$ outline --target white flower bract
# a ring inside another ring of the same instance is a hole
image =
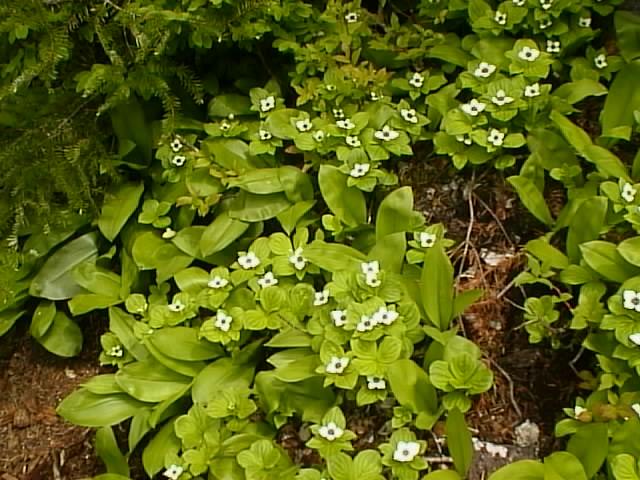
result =
[[[541,7],[546,10],[550,9],[551,8],[553,4],[553,0],[541,0],[540,3]]]
[[[373,318],[376,324],[382,324],[388,326],[392,324],[396,321],[399,316],[398,312],[389,309],[385,306],[386,307],[381,307],[374,313]]]
[[[261,141],[266,141],[271,139],[272,138],[272,134],[267,130],[263,129],[260,129],[258,133]]]
[[[170,144],[170,146],[174,153],[175,152],[179,152],[182,148],[183,146],[181,142],[178,138],[175,138]]]
[[[487,141],[493,145],[498,147],[503,145],[503,142],[506,134],[496,129],[491,129],[488,134]]]
[[[293,265],[296,270],[303,270],[306,266],[307,260],[303,256],[303,248],[297,248],[288,259],[291,264]]]
[[[435,243],[437,239],[437,235],[433,233],[427,232],[420,232],[419,237],[419,242],[421,247],[424,248],[431,248]]]
[[[383,378],[375,376],[368,376],[366,377],[367,383],[367,388],[371,390],[384,390],[386,387],[386,382]]]
[[[526,4],[526,0],[512,0],[512,3],[516,6],[524,6]]]
[[[491,99],[492,103],[499,106],[503,106],[506,104],[514,102],[514,98],[506,95],[506,93],[503,89],[499,89],[496,93]]]
[[[409,442],[399,441],[393,454],[393,460],[400,462],[411,462],[418,454],[420,450],[420,444],[416,442]]]
[[[369,286],[375,288],[379,287],[381,284],[381,282],[377,275],[366,275],[365,278],[365,283]]]
[[[226,279],[219,276],[215,276],[215,277],[209,280],[207,284],[208,288],[218,289],[226,287],[229,283],[230,282]]]
[[[407,122],[411,123],[416,124],[418,123],[418,119],[417,114],[415,109],[401,109],[400,113],[402,118]]]
[[[354,23],[358,21],[359,17],[358,13],[354,12],[349,12],[344,17],[347,23]]]
[[[171,239],[177,235],[176,231],[169,227],[168,226],[162,234],[162,238],[165,239]]]
[[[339,119],[344,119],[345,117],[345,115],[343,109],[339,108],[334,108],[332,111],[334,118]]]
[[[621,191],[621,196],[626,202],[630,203],[634,201],[637,193],[637,189],[636,189],[629,183],[625,183],[622,188]]]
[[[325,132],[322,130],[317,130],[317,131],[313,133],[313,137],[316,142],[320,142],[324,141],[325,137]]]
[[[372,91],[371,93],[370,91],[370,97],[372,101],[378,101],[382,99],[383,97],[383,95],[378,95],[376,92]]]
[[[456,135],[456,140],[459,142],[463,143],[468,146],[471,145],[472,145],[473,141],[469,136],[465,135]]]
[[[272,95],[267,97],[260,100],[260,108],[261,112],[265,113],[275,108],[276,102],[275,97]]]
[[[310,130],[311,130],[312,126],[311,120],[307,119],[296,120],[295,125],[296,127],[299,132],[306,132]]]
[[[229,315],[228,315],[222,310],[218,310],[216,314],[216,319],[214,324],[217,328],[227,333],[231,327],[231,323],[233,322],[233,318]]]
[[[539,28],[542,30],[544,30],[548,28],[553,24],[553,20],[549,18],[545,18],[547,19],[542,19],[539,24]]]
[[[347,320],[346,315],[346,311],[344,310],[334,310],[330,312],[330,316],[332,320],[334,325],[337,327],[342,327],[346,324]]]
[[[592,21],[591,17],[580,17],[578,21],[579,26],[583,28],[589,28],[591,25]]]
[[[333,374],[342,374],[349,364],[349,357],[342,357],[332,356],[328,363],[325,367],[325,372]]]
[[[399,132],[392,129],[386,124],[382,129],[375,132],[374,135],[376,139],[381,140],[386,142],[394,140],[399,137]]]
[[[272,286],[274,286],[278,284],[278,279],[274,277],[273,273],[271,272],[267,272],[264,276],[260,278],[257,282],[261,288],[266,288]]]
[[[182,167],[185,163],[187,158],[183,155],[176,155],[172,158],[171,163],[176,167]]]
[[[561,45],[560,41],[552,40],[547,40],[546,49],[547,53],[560,53],[561,49]]]
[[[631,334],[629,337],[628,337],[631,342],[637,346],[640,346],[640,332],[639,332]]]
[[[356,178],[362,177],[366,175],[369,171],[370,169],[370,164],[366,163],[355,163],[349,174],[351,177]]]
[[[499,24],[500,25],[505,25],[507,22],[507,18],[508,18],[506,13],[498,11],[496,11],[494,18],[495,22]]]
[[[414,72],[412,76],[409,80],[409,84],[414,87],[417,88],[422,88],[425,79],[423,75],[417,72]]]
[[[182,467],[174,464],[173,464],[163,472],[163,476],[164,476],[171,480],[178,480],[179,478],[182,474],[184,470]]]
[[[329,423],[320,427],[318,431],[319,435],[325,439],[331,442],[335,440],[340,438],[343,434],[344,430],[338,426],[333,422],[329,422]]]
[[[351,147],[356,148],[361,146],[361,142],[357,136],[348,136],[345,138],[345,142]]]
[[[223,120],[221,123],[220,127],[220,131],[221,130],[225,132],[228,131],[231,127],[231,126],[227,120]]]
[[[606,56],[604,53],[598,55],[594,58],[594,62],[595,66],[599,69],[603,69],[607,67],[608,65],[607,58],[606,60]]]
[[[167,307],[170,311],[175,312],[182,312],[186,307],[180,300],[176,300],[170,304],[167,305]]]
[[[631,405],[631,409],[640,417],[640,403],[635,403]]]
[[[116,345],[109,350],[108,355],[114,357],[119,358],[123,357],[124,353],[124,351],[121,345]]]
[[[633,310],[640,313],[640,292],[632,290],[623,290],[623,307],[629,310]]]
[[[378,274],[380,270],[379,263],[377,260],[373,260],[373,261],[361,263],[361,270],[365,275],[370,274]]]
[[[238,260],[239,265],[244,269],[247,270],[255,268],[261,264],[260,260],[255,253],[250,251],[245,254],[239,255]]]
[[[315,292],[314,295],[314,300],[313,305],[316,306],[321,306],[327,304],[329,300],[329,291],[325,289],[319,292]]]
[[[583,413],[588,411],[587,409],[581,406],[577,405],[574,408],[574,417],[577,418]]]
[[[346,130],[350,130],[355,128],[355,125],[350,119],[346,118],[345,119],[341,119],[336,121],[336,126],[342,129]]]
[[[532,98],[540,95],[541,94],[540,87],[539,83],[534,83],[534,84],[526,86],[525,87],[524,92],[524,96],[527,97]]]
[[[374,318],[366,315],[362,315],[359,322],[356,326],[356,330],[359,332],[365,332],[373,330],[377,324]]]
[[[486,104],[478,101],[477,99],[471,99],[469,102],[460,106],[461,110],[465,113],[472,116],[477,116],[486,109]]]
[[[532,62],[538,59],[540,54],[539,50],[528,46],[524,46],[518,53],[518,58],[527,61]]]
[[[481,62],[478,66],[474,71],[474,76],[482,78],[487,78],[493,74],[497,68],[495,65],[485,62]]]

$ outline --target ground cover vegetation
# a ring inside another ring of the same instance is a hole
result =
[[[539,460],[518,460],[490,474],[489,479],[639,479],[640,475],[640,158],[637,139],[640,122],[640,17],[616,1],[522,0],[442,0],[361,2],[276,0],[5,1],[0,4],[2,40],[0,226],[4,238],[0,335],[10,335],[25,321],[34,340],[56,356],[75,356],[83,349],[82,318],[99,316],[106,325],[99,362],[110,369],[86,381],[58,405],[58,414],[73,424],[96,428],[95,446],[107,469],[98,480],[130,479],[129,459],[138,453],[147,478],[212,479],[454,480],[467,478],[475,448],[465,418],[476,396],[493,388],[494,374],[481,349],[462,334],[460,316],[483,295],[479,289],[460,290],[449,252],[455,246],[442,223],[429,224],[414,206],[414,191],[398,182],[398,161],[422,153],[421,162],[445,157],[452,169],[501,172],[545,234],[522,245],[527,261],[512,283],[523,288],[522,325],[532,343],[548,342],[556,349],[576,347],[586,367],[579,372],[583,394],[567,407],[555,431],[566,447]],[[375,448],[354,448],[358,434],[348,428],[346,416],[357,410],[382,416],[388,432]],[[292,421],[304,426],[313,461],[296,462],[273,438]],[[436,429],[443,430],[452,464],[447,470],[426,460]],[[551,188],[562,193],[561,207],[553,209],[546,195]],[[127,438],[116,438],[113,427],[126,421]]]

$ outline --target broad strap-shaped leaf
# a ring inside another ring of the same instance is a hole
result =
[[[446,422],[447,444],[457,470],[463,478],[467,473],[472,463],[474,451],[470,432],[465,422],[464,415],[457,409],[452,409],[448,414]]]
[[[98,227],[105,238],[112,242],[117,236],[129,218],[137,208],[144,189],[144,185],[141,181],[137,183],[129,182],[117,186],[106,193],[102,208],[101,213],[98,219]]]
[[[447,329],[452,318],[454,290],[453,267],[440,242],[428,250],[425,256],[421,279],[421,295],[422,305],[426,313],[428,318],[435,326],[443,331]]]
[[[513,176],[506,178],[509,182],[516,190],[520,199],[527,209],[539,220],[547,226],[551,226],[554,221],[551,215],[550,211],[543,194],[529,178],[521,176]]]

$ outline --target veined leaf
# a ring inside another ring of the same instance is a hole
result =
[[[106,193],[100,217],[98,219],[98,227],[103,235],[111,242],[115,239],[129,218],[137,208],[142,194],[144,190],[144,186],[143,182],[135,183],[130,182],[119,185],[111,191]]]

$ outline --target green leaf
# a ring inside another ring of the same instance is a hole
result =
[[[425,476],[422,480],[462,480],[462,477],[456,472],[452,470],[440,470],[432,472]]]
[[[640,273],[640,269],[630,264],[619,254],[615,244],[603,241],[596,240],[580,245],[580,250],[586,264],[604,278],[611,281],[622,283],[629,278]]]
[[[508,181],[516,190],[520,199],[527,209],[539,220],[543,223],[548,226],[552,225],[554,221],[547,205],[543,194],[529,178],[522,176],[512,176],[507,178]]]
[[[152,477],[165,467],[165,459],[175,457],[181,449],[181,443],[175,433],[174,429],[175,417],[164,425],[148,444],[143,451],[142,458],[144,469],[148,476]]]
[[[589,423],[591,424],[582,425],[574,435],[570,439],[567,446],[567,451],[574,455],[582,464],[587,478],[592,478],[601,468],[607,456],[609,448],[608,428],[606,423]]]
[[[610,87],[609,95],[607,95],[600,119],[602,126],[602,135],[606,137],[621,138],[625,140],[629,140],[632,132],[632,127],[635,123],[633,112],[640,109],[640,92],[637,86],[637,82],[640,75],[640,61],[636,60],[624,66],[616,75]],[[622,135],[618,132],[625,131]]]
[[[155,348],[172,358],[185,361],[196,361],[209,360],[223,356],[224,352],[222,348],[218,345],[198,338],[196,329],[187,327],[166,327],[154,332],[155,333],[147,339]]]
[[[108,473],[121,475],[128,479],[129,475],[129,467],[126,459],[119,448],[115,436],[111,427],[107,426],[99,429],[96,433],[96,442],[95,446],[96,452],[105,465]]]
[[[122,367],[116,374],[116,381],[123,390],[134,398],[146,402],[161,402],[171,397],[184,390],[185,387],[191,383],[191,378],[181,375],[166,367],[156,362],[147,361],[145,362],[136,362],[130,363]]]
[[[430,321],[437,327],[443,331],[448,329],[452,317],[453,307],[453,289],[454,285],[453,274],[453,267],[440,242],[428,250],[425,256],[421,279],[421,295],[422,305]]]
[[[465,422],[464,415],[457,408],[449,411],[446,422],[447,444],[455,466],[460,475],[465,477],[472,463],[474,451],[470,432]]]
[[[203,255],[207,256],[220,251],[232,244],[235,241],[248,229],[249,224],[239,220],[230,217],[229,212],[221,212],[214,220],[204,231],[200,240],[200,249]]]
[[[545,480],[588,480],[587,476],[583,467],[579,460],[573,455],[567,452],[556,452],[544,459]]]
[[[275,217],[289,208],[291,204],[284,193],[277,193],[265,195],[252,194],[241,190],[232,201],[230,205],[229,216],[233,219],[241,220],[245,222],[256,222],[268,220]]]
[[[56,307],[54,302],[46,301],[41,301],[38,305],[33,314],[30,330],[31,335],[38,338],[46,334],[53,322],[56,314]]]
[[[417,364],[413,361],[408,359],[401,359],[393,363],[389,368],[387,374],[393,393],[397,400],[400,404],[409,408],[415,413],[425,412],[432,413],[436,411],[438,403],[435,388],[431,385],[427,373]]]
[[[304,257],[310,262],[324,270],[331,272],[336,272],[348,269],[360,271],[360,264],[366,260],[365,255],[353,248],[345,245],[316,240],[304,248]]]
[[[413,195],[411,187],[402,187],[390,193],[383,199],[378,208],[376,219],[376,239],[379,240],[391,234],[401,232],[410,232],[416,230],[422,226],[424,222],[424,218],[421,213],[414,211],[413,206]]]
[[[355,227],[366,222],[366,204],[364,194],[360,190],[355,187],[349,187],[347,183],[348,176],[342,173],[338,168],[326,164],[322,164],[319,170],[318,179],[321,193],[328,207],[335,216],[349,226]]]
[[[620,10],[617,10],[614,15],[615,29],[617,40],[617,46],[622,56],[626,62],[630,62],[640,56],[640,17],[637,12]]]
[[[640,237],[634,237],[623,241],[617,245],[617,249],[619,254],[628,262],[633,265],[640,267]]]
[[[244,95],[234,94],[222,94],[214,97],[210,102],[208,108],[208,113],[210,117],[227,117],[230,115],[240,116],[249,115],[254,115],[255,113],[251,111],[251,102],[250,98]]]
[[[565,83],[556,89],[553,93],[553,95],[565,99],[568,103],[572,105],[590,96],[598,96],[607,95],[608,92],[606,87],[597,81],[589,78],[585,78],[572,82]]]
[[[632,455],[626,454],[621,454],[614,457],[611,461],[611,466],[616,480],[640,480],[640,476],[638,472],[636,459]]]
[[[598,238],[604,228],[606,215],[608,207],[608,202],[606,198],[602,197],[594,197],[583,201],[577,209],[570,222],[567,237],[567,253],[572,263],[578,263],[581,255],[579,247],[582,244]]]
[[[140,408],[144,408],[147,404],[134,399],[125,393],[105,395],[98,395],[91,393],[85,389],[80,389],[72,393],[63,400],[59,405],[56,410],[58,414],[68,421],[77,425],[88,427],[100,427],[114,425],[120,423],[135,414]]]
[[[56,312],[52,323],[50,327],[43,336],[38,337],[34,337],[42,346],[52,353],[64,357],[72,357],[81,352],[83,341],[82,332],[77,324],[71,320],[62,312]]]
[[[0,337],[9,331],[15,323],[25,312],[24,310],[19,310],[11,309],[0,312]]]
[[[157,269],[157,282],[162,282],[190,265],[193,260],[193,258],[185,254],[173,244],[165,241],[153,232],[145,232],[137,237],[134,242],[132,249],[132,256],[137,266],[142,269]]]
[[[97,244],[98,236],[97,232],[91,232],[69,242],[50,256],[33,279],[29,291],[30,295],[51,300],[65,300],[85,291],[73,280],[73,270],[79,265],[86,261],[95,259],[98,253]]]
[[[223,358],[215,361],[203,369],[195,379],[192,390],[192,398],[195,403],[204,403],[209,401],[218,391],[236,388],[249,388],[253,380],[254,372],[254,365],[235,363],[231,358]]]
[[[115,298],[119,298],[121,283],[121,277],[111,271],[98,267],[94,262],[86,262],[77,266],[73,272],[73,277],[77,284],[92,293]]]
[[[501,468],[489,476],[489,480],[545,480],[545,474],[544,467],[540,462],[532,460],[521,460]]]
[[[144,190],[144,186],[143,182],[135,183],[130,182],[121,184],[105,194],[101,213],[98,219],[98,227],[103,235],[111,242],[115,239],[129,218],[137,208],[142,194]]]

